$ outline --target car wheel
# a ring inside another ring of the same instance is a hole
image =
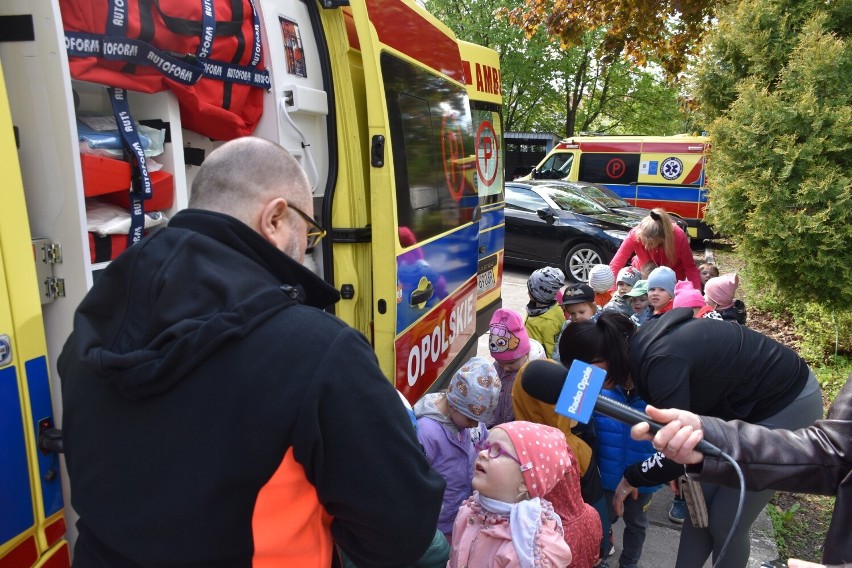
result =
[[[596,264],[603,264],[603,256],[600,250],[596,246],[586,243],[581,243],[571,248],[566,255],[563,262],[566,276],[570,281],[587,283],[589,271]]]

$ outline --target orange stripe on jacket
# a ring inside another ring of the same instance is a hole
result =
[[[328,568],[331,564],[333,545],[330,528],[333,517],[327,513],[320,503],[315,488],[307,479],[303,467],[294,459],[292,447],[286,454],[278,469],[259,493],[255,507],[252,523],[255,551],[252,565],[256,568],[266,568],[289,566]]]

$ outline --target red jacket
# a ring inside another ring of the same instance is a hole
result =
[[[694,288],[698,290],[702,289],[700,274],[696,265],[689,243],[689,239],[680,227],[672,225],[675,242],[676,256],[675,262],[670,262],[666,257],[664,248],[660,247],[649,251],[640,242],[636,233],[636,228],[631,229],[619,248],[609,265],[616,276],[619,270],[627,264],[631,256],[635,254],[632,265],[639,269],[651,259],[659,266],[667,266],[673,269],[678,281],[687,279],[692,282]]]

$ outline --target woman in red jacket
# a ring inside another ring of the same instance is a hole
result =
[[[674,270],[678,281],[688,279],[696,289],[701,289],[701,279],[689,243],[689,239],[682,229],[676,225],[663,209],[656,208],[635,227],[629,232],[609,264],[614,274],[627,264],[635,253],[631,264],[638,270],[651,259],[658,266],[667,266]]]

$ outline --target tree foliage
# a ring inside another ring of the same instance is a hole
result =
[[[698,75],[698,87],[717,119],[709,126],[713,145],[708,165],[709,200],[708,218],[721,233],[729,235],[748,259],[757,278],[774,283],[782,293],[839,307],[852,306],[852,287],[845,275],[852,262],[852,183],[852,47],[847,36],[834,33],[839,18],[825,9],[833,4],[814,0],[741,0],[739,5],[720,15],[718,30],[710,37],[711,61],[704,63]]]
[[[510,21],[524,30],[529,38],[544,29],[548,35],[558,38],[564,48],[582,45],[586,32],[600,30],[604,33],[598,55],[607,59],[624,52],[637,65],[644,65],[651,55],[672,78],[682,70],[709,26],[716,0],[525,0],[522,6],[504,8],[501,12],[509,17]]]
[[[672,134],[683,131],[683,117],[680,111],[676,87],[665,82],[661,75],[636,66],[617,53],[601,58],[602,43],[607,35],[603,29],[586,32],[575,47],[566,47],[544,30],[529,36],[505,17],[518,3],[514,0],[427,0],[426,7],[452,29],[462,39],[490,47],[500,54],[503,95],[504,131],[528,131],[551,132],[571,137],[585,130],[621,134]]]

